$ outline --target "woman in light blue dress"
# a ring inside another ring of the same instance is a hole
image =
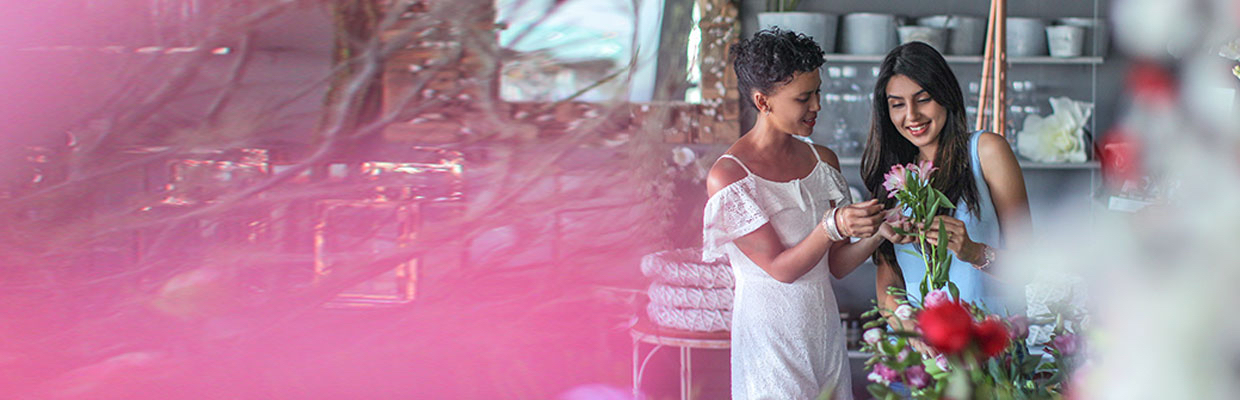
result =
[[[942,221],[948,234],[948,246],[954,256],[948,277],[959,289],[960,299],[987,307],[989,311],[1004,314],[1023,313],[1023,305],[1009,303],[995,274],[1001,267],[1006,248],[1023,242],[1029,235],[1030,214],[1024,181],[1017,161],[1006,140],[995,133],[969,131],[963,96],[956,78],[942,56],[927,44],[914,42],[894,48],[882,62],[874,91],[871,129],[860,172],[868,190],[888,207],[894,206],[895,198],[886,198],[882,184],[886,173],[895,165],[931,160],[939,170],[934,173],[933,185],[957,205],[955,209],[941,209],[927,234],[930,244],[936,244],[939,237],[938,220]],[[887,293],[887,287],[906,288],[911,301],[920,302],[919,284],[925,275],[925,264],[919,257],[900,250],[916,251],[913,244],[888,244],[881,245],[874,258],[878,267],[876,283],[878,301],[883,308],[894,309],[898,301]],[[916,343],[920,350],[927,351],[921,343]]]

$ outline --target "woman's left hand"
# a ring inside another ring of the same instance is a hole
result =
[[[953,217],[940,215],[935,217],[930,224],[930,226],[921,226],[926,232],[927,241],[932,245],[937,245],[940,235],[939,227],[941,222],[943,226],[943,230],[948,233],[947,247],[952,251],[962,260],[969,262],[977,261],[982,259],[980,245],[969,238],[964,222]]]

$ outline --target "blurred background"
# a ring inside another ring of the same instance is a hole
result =
[[[858,172],[876,69],[886,51],[903,41],[926,40],[946,55],[971,106],[978,104],[988,0],[802,1],[791,11],[760,0],[52,0],[9,4],[0,13],[0,122],[0,383],[6,397],[26,399],[243,398],[593,399],[728,398],[727,302],[702,300],[729,291],[730,276],[676,280],[687,271],[720,271],[691,256],[700,245],[705,171],[753,122],[753,111],[740,101],[726,46],[771,24],[809,33],[825,48],[821,113],[812,140],[837,151],[847,180],[865,197]],[[1014,262],[1014,281],[1031,282],[1026,297],[1075,303],[1091,313],[1090,360],[1076,381],[1081,398],[1234,398],[1240,376],[1240,320],[1230,316],[1240,261],[1229,249],[1240,237],[1240,133],[1236,90],[1240,85],[1240,4],[1225,0],[1046,0],[1008,4],[1007,138],[1020,157],[1039,243]],[[866,264],[835,286],[850,344],[860,338],[860,316],[874,297],[874,269]],[[853,352],[853,382],[861,399],[865,353]]]

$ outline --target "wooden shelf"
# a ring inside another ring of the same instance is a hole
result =
[[[1101,64],[1105,61],[1103,57],[1083,57],[1061,58],[1046,56],[1038,56],[1036,57],[1007,57],[1009,64],[1061,64],[1082,65]],[[829,63],[880,63],[886,55],[874,55],[842,54],[834,53],[824,55],[824,59]],[[967,63],[980,64],[983,56],[968,56],[948,55],[943,58],[950,63]]]

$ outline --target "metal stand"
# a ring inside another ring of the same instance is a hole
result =
[[[680,399],[687,400],[691,398],[693,388],[692,381],[692,363],[691,350],[695,348],[704,349],[730,349],[730,333],[725,331],[704,333],[678,330],[656,326],[643,319],[629,331],[633,341],[633,393],[635,398],[640,398],[640,387],[646,365],[657,351],[666,346],[677,347],[679,351]],[[655,345],[644,357],[639,357],[640,351],[640,346],[642,342]]]

